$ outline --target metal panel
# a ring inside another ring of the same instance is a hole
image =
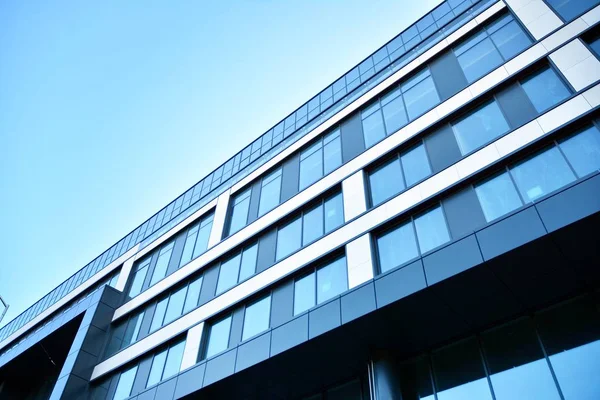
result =
[[[498,101],[502,110],[510,125],[513,129],[517,128],[534,119],[538,114],[531,102],[519,84],[513,84],[496,95]]]
[[[341,124],[342,160],[343,158],[343,163],[346,163],[360,154],[365,150],[365,146],[362,128],[361,114],[358,112],[349,118]]]
[[[436,131],[426,136],[425,143],[432,168],[434,173],[436,173],[455,163],[462,158],[462,156],[452,129],[450,125],[445,125]]]
[[[429,65],[430,71],[441,99],[443,101],[450,98],[461,90],[467,87],[468,83],[454,53],[452,51],[448,51],[436,59]]]
[[[289,199],[299,192],[299,170],[300,166],[299,157],[299,153],[290,157],[284,162],[282,172],[281,203]]]

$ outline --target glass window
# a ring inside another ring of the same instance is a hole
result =
[[[340,226],[344,224],[343,201],[342,192],[325,201],[324,209],[325,223],[325,233],[328,233]]]
[[[125,371],[120,374],[118,382],[113,399],[114,400],[121,400],[125,399],[130,396],[133,385],[137,371],[138,366],[136,366]]]
[[[181,363],[185,346],[185,341],[183,341],[169,348],[164,370],[163,372],[162,379],[163,380],[177,374],[180,370]]]
[[[294,288],[294,315],[298,314],[309,309],[315,305],[315,281],[316,275],[314,272],[306,276],[295,281]]]
[[[186,240],[179,265],[180,267],[186,264],[192,260],[193,252],[197,237],[198,236],[199,224],[196,224],[188,230]]]
[[[139,333],[144,314],[143,311],[129,319],[126,330],[124,334],[123,342],[121,348],[125,347],[136,341]]]
[[[254,274],[256,270],[258,243],[248,248],[243,251],[238,282],[240,282],[246,279]]]
[[[186,295],[187,290],[187,286],[186,286],[171,294],[169,300],[167,308],[165,314],[163,325],[166,325],[180,316],[181,316]]]
[[[197,307],[200,293],[202,285],[203,278],[202,276],[194,280],[189,285],[183,310],[183,314],[184,314]]]
[[[410,221],[381,236],[377,240],[377,244],[380,267],[382,273],[388,271],[413,259],[419,255],[416,242],[413,225]]]
[[[407,186],[411,186],[420,181],[431,174],[431,170],[424,144],[420,145],[401,156],[402,165]]]
[[[171,256],[174,244],[174,242],[172,242],[160,249],[158,258],[154,270],[150,284],[151,286],[165,277]]]
[[[208,358],[227,349],[228,348],[230,331],[231,323],[231,316],[228,317],[212,325],[210,331],[206,353],[206,357]]]
[[[382,166],[373,172],[369,174],[369,183],[371,194],[371,200],[373,207],[379,204],[405,189],[403,174],[401,168],[399,159],[393,159],[393,160]]]
[[[320,141],[299,155],[300,156],[299,188],[301,190],[320,179],[323,175],[323,165],[322,146],[322,142]]]
[[[441,206],[431,210],[415,219],[415,225],[421,253],[424,253],[441,245],[449,241],[450,238],[443,213]]]
[[[266,330],[269,328],[271,297],[268,296],[247,307],[245,311],[242,339],[245,340],[256,335],[257,334]]]
[[[144,283],[150,262],[150,258],[149,258],[137,267],[137,271],[135,272],[129,292],[129,297],[134,297],[138,295],[141,291]]]
[[[303,238],[302,242],[304,246],[305,245],[323,236],[324,224],[323,210],[323,206],[324,205],[320,204],[311,210],[303,214]]]
[[[473,82],[492,70],[503,62],[503,59],[493,43],[487,36],[486,32],[482,31],[477,35],[458,46],[454,50],[458,61],[469,83]]]
[[[213,216],[211,215],[210,217],[205,219],[201,222],[199,231],[194,248],[193,257],[195,259],[207,249],[208,243],[213,221]]]
[[[591,48],[596,54],[597,57],[600,56],[600,36],[599,36],[588,42],[588,43]]]
[[[567,159],[579,177],[583,177],[590,173],[600,169],[600,133],[595,126],[591,126],[583,131],[561,142],[560,146]]]
[[[489,180],[475,187],[475,190],[484,213],[487,222],[490,222],[522,206],[522,202],[510,177],[507,171]]]
[[[522,86],[537,111],[541,113],[564,99],[570,96],[570,91],[552,68],[546,68],[523,81]]]
[[[348,286],[347,277],[346,259],[343,257],[317,270],[317,303],[321,303],[347,290]]]
[[[464,155],[488,143],[509,130],[509,126],[496,102],[493,101],[483,106],[451,125],[453,129],[462,154]]]
[[[567,21],[570,21],[576,18],[583,13],[598,4],[599,4],[599,0],[546,0],[562,18]]]
[[[229,259],[221,264],[219,274],[216,293],[219,294],[232,287],[237,283],[241,258],[241,254],[237,254],[237,255]]]
[[[165,298],[157,303],[154,313],[153,318],[151,323],[150,332],[154,331],[161,327],[165,314],[168,302],[168,298]]]
[[[263,178],[259,203],[259,215],[262,215],[274,208],[279,204],[280,200],[281,179],[282,171],[283,170],[279,169],[278,170],[267,176]]]
[[[498,29],[492,34],[492,27],[488,28],[488,32],[491,33],[491,38],[505,60],[507,60],[518,54],[531,44],[531,40],[513,18],[509,15],[508,15],[492,25]]]
[[[440,102],[433,80],[430,75],[429,70],[425,70],[408,81],[401,87],[404,95],[405,104],[409,118],[412,120],[424,113]]]
[[[536,398],[552,400],[560,398],[553,378],[530,319],[523,319],[508,325],[483,334],[482,341],[488,365],[489,372],[496,400],[526,400]]]
[[[278,229],[277,236],[276,259],[279,260],[295,251],[301,247],[302,231],[302,222],[301,218],[298,218],[282,228]]]
[[[167,356],[168,350],[164,350],[153,357],[151,368],[146,387],[149,387],[156,384],[161,381],[165,363]]]
[[[365,142],[365,146],[368,148],[381,140],[386,136],[382,117],[381,112],[379,108],[379,104],[377,102],[375,105],[369,108],[362,113],[362,117],[363,133]]]
[[[398,88],[382,98],[382,109],[387,133],[391,134],[395,132],[403,126],[407,124],[408,119],[399,87]]]
[[[560,152],[555,146],[517,165],[511,169],[511,173],[522,197],[528,203],[569,183],[575,180],[575,176]]]
[[[235,197],[231,214],[231,218],[229,232],[230,235],[236,232],[245,226],[247,222],[250,200],[251,189],[246,190],[246,191]]]
[[[438,400],[452,400],[465,399],[492,400],[489,385],[485,373],[476,339],[472,338],[452,345],[432,353],[432,359]]]
[[[325,136],[323,140],[324,142],[324,174],[327,174],[339,167],[342,163],[341,141],[340,132],[341,131],[337,130]]]

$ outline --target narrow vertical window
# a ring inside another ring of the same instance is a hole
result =
[[[241,254],[238,254],[233,257],[229,259],[222,263],[220,267],[216,293],[219,294],[232,287],[237,283],[241,258]]]
[[[414,219],[420,249],[422,254],[437,247],[449,241],[450,238],[443,212],[441,207],[437,207]]]
[[[173,293],[170,295],[168,305],[165,314],[163,325],[167,324],[178,318],[182,313],[186,295],[187,290],[187,286],[186,286]]]
[[[368,148],[380,141],[386,136],[383,120],[381,113],[379,102],[377,102],[362,112],[362,122],[365,145]]]
[[[188,289],[183,310],[183,314],[185,314],[193,309],[197,307],[200,293],[202,285],[203,277],[201,276],[190,283]]]
[[[405,189],[404,179],[399,159],[395,158],[368,175],[371,195],[371,202],[373,206],[379,205],[379,204]]]
[[[543,112],[556,104],[570,96],[570,91],[552,68],[548,67],[536,73],[522,82],[521,85],[536,109],[539,113]]]
[[[342,193],[338,193],[338,194],[326,200],[324,206],[325,229],[325,233],[329,233],[340,226],[344,224],[343,199]]]
[[[251,189],[247,189],[246,191],[236,196],[233,202],[233,207],[232,207],[230,223],[229,234],[230,235],[238,231],[246,225],[247,223],[248,214],[250,202]]]
[[[133,385],[137,371],[138,366],[136,366],[121,373],[119,377],[113,400],[123,400],[130,396]]]
[[[153,318],[151,323],[150,332],[154,331],[161,327],[163,322],[169,299],[165,298],[157,303],[154,313]]]
[[[279,205],[280,199],[282,172],[281,168],[262,179],[261,190],[259,204],[259,215],[262,215]]]
[[[322,140],[319,140],[318,142],[300,154],[300,159],[299,188],[301,190],[307,187],[311,184],[315,182],[323,176]]]
[[[240,282],[248,278],[253,275],[256,271],[257,258],[258,252],[258,244],[254,244],[248,248],[243,251],[242,256],[239,275],[238,282]]]
[[[560,142],[560,146],[567,159],[579,177],[583,177],[593,172],[600,170],[600,132],[595,126],[591,126],[583,131]]]
[[[301,247],[302,233],[302,218],[298,218],[277,231],[276,259],[279,260],[292,253]]]
[[[269,328],[271,301],[271,297],[268,296],[247,307],[245,311],[242,340],[245,340],[258,334],[268,329]]]
[[[206,358],[208,358],[227,349],[229,344],[229,339],[231,324],[231,316],[228,316],[212,325],[210,329],[207,348],[206,354]]]
[[[321,303],[332,298],[348,289],[347,270],[345,257],[342,257],[317,270],[317,303]]]
[[[151,286],[161,280],[165,277],[171,256],[174,245],[174,242],[171,242],[160,250],[157,262],[156,263],[150,284]]]
[[[301,313],[313,307],[316,303],[315,293],[316,281],[316,275],[314,272],[306,276],[295,281],[294,288],[294,315]]]
[[[400,89],[399,88],[384,96],[381,101],[382,108],[387,134],[392,134],[402,127],[407,124],[408,120],[406,113],[406,111]]]
[[[151,259],[149,258],[137,266],[137,269],[133,277],[129,292],[129,297],[133,297],[137,296],[141,292]]]

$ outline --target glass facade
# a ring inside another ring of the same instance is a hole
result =
[[[555,11],[558,14],[566,21],[571,21],[600,3],[600,0],[545,0]]]
[[[239,282],[246,279],[255,273],[257,257],[258,246],[257,244],[253,244],[236,255],[221,263],[216,292],[217,294],[221,293],[234,286]]]
[[[229,338],[231,326],[231,316],[229,316],[215,323],[210,327],[210,331],[208,337],[208,342],[205,357],[209,358],[227,349],[229,344]]]
[[[345,257],[342,257],[296,280],[294,284],[294,313],[295,315],[303,312],[342,293],[348,289],[347,273]]]

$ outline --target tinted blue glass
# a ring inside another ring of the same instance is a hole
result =
[[[227,349],[228,347],[231,323],[231,316],[230,316],[212,325],[210,331],[206,353],[206,357],[208,358]]]
[[[410,222],[401,226],[382,236],[377,239],[377,247],[381,272],[385,272],[398,266],[418,256],[418,251],[414,231],[413,224]]]
[[[375,206],[386,200],[405,189],[404,181],[399,159],[395,159],[381,167],[369,175],[369,182],[371,194],[372,205]]]
[[[362,122],[363,126],[363,131],[365,142],[366,148],[370,147],[381,140],[386,136],[382,117],[380,109],[373,113],[363,118]]]
[[[136,341],[139,333],[142,321],[144,316],[144,312],[140,312],[132,317],[127,324],[127,328],[124,335],[123,340],[123,344],[122,342],[121,348],[125,347]]]
[[[259,215],[262,215],[274,208],[278,205],[280,201],[281,179],[281,168],[263,179],[259,203]]]
[[[129,297],[134,297],[138,295],[141,291],[148,269],[150,263],[150,259],[148,259],[139,267],[134,276],[129,292]]]
[[[597,57],[600,56],[600,37],[599,37],[589,42],[589,45],[596,54]]]
[[[180,262],[180,267],[188,263],[192,258],[194,248],[196,241],[197,235],[198,237],[199,223],[189,230],[186,239],[182,255]]]
[[[317,270],[317,303],[319,304],[347,290],[348,286],[346,261],[345,256]]]
[[[161,249],[154,269],[150,285],[153,285],[165,277],[171,256],[174,244],[174,242],[172,242]]]
[[[241,263],[239,277],[238,281],[242,282],[241,281],[246,279],[254,274],[256,270],[258,243],[244,250]]]
[[[243,329],[242,340],[245,340],[256,335],[257,334],[266,330],[269,328],[271,300],[271,297],[269,296],[251,305],[246,308],[245,312]]]
[[[294,221],[278,230],[277,237],[276,259],[279,260],[295,251],[301,247],[302,231],[302,222],[300,217]]]
[[[149,387],[156,384],[161,381],[162,375],[164,368],[165,363],[167,356],[168,350],[164,350],[153,357],[151,368],[146,387]]]
[[[182,359],[185,346],[185,341],[177,344],[169,349],[167,358],[165,363],[165,367],[163,372],[162,379],[163,380],[172,376],[178,373],[180,369]]]
[[[595,126],[591,126],[580,133],[567,139],[560,143],[560,147],[578,176],[581,177],[600,169],[600,133]]]
[[[468,81],[469,82],[473,82],[492,70],[504,61],[498,51],[490,39],[486,38],[472,47],[465,50],[457,57],[460,65]],[[458,55],[459,50],[463,50],[462,47],[455,49]]]
[[[334,170],[342,164],[341,139],[339,130],[338,130],[324,137],[324,174],[327,174]]]
[[[236,284],[238,280],[239,270],[241,258],[241,254],[237,254],[237,255],[229,259],[221,264],[217,286],[216,293],[219,294],[232,287]]]
[[[439,104],[440,100],[434,85],[433,79],[429,76],[409,89],[410,81],[407,84],[402,86],[405,104],[409,118],[412,120],[416,118],[430,109],[435,105]]]
[[[322,142],[320,141],[309,148],[300,155],[300,161],[299,186],[301,190],[320,179],[323,175],[323,165]]]
[[[507,60],[518,54],[531,44],[531,40],[516,22],[512,21],[491,35],[491,38],[505,60]]]
[[[115,393],[112,400],[122,400],[128,397],[131,393],[132,388],[137,371],[137,366],[125,371],[120,374],[118,382]]]
[[[415,221],[415,225],[421,253],[424,253],[441,245],[449,241],[450,239],[445,220],[441,207],[438,207],[414,219]]]
[[[403,100],[399,89],[397,89],[383,98],[382,99],[382,108],[386,129],[388,134],[394,133],[408,122]]]
[[[598,0],[546,0],[556,11],[564,20],[569,21],[574,19],[586,11],[590,9],[596,5],[600,3]]]
[[[154,331],[161,327],[163,322],[168,302],[168,298],[165,298],[157,303],[154,313],[153,318],[151,323],[150,332]]]
[[[510,129],[497,103],[494,101],[483,106],[454,123],[452,125],[454,132],[462,154],[464,155],[472,151],[493,140]]]
[[[314,208],[303,215],[303,238],[302,242],[304,246],[305,245],[323,236],[324,230],[324,226],[323,205],[319,205]]]
[[[344,224],[343,201],[342,192],[325,201],[324,207],[325,227],[325,233],[329,233],[336,228]]]
[[[248,213],[250,201],[250,195],[251,191],[249,188],[247,191],[241,194],[235,198],[232,213],[230,224],[229,234],[233,234],[245,226],[247,222]]]
[[[420,181],[431,174],[431,170],[424,145],[420,145],[401,156],[401,161],[407,186],[411,186]]]
[[[526,203],[532,202],[539,197],[551,192],[575,180],[575,176],[558,149],[554,147],[518,165],[511,169],[511,173],[520,192]]]
[[[314,272],[302,278],[295,281],[294,288],[294,316],[312,307],[316,304],[315,301],[316,275]]]
[[[538,112],[542,112],[570,96],[570,92],[566,86],[554,71],[552,68],[546,68],[522,82],[522,86],[531,101]]]
[[[187,290],[187,286],[186,286],[171,294],[165,314],[163,325],[166,325],[180,316],[181,316],[186,295]]]
[[[490,222],[520,207],[522,203],[516,188],[507,172],[506,172],[475,187],[476,192],[484,213],[486,220]]]
[[[195,308],[198,304],[199,297],[203,279],[204,278],[200,277],[190,283],[188,289],[186,296],[185,304],[183,310],[183,314],[184,314]]]
[[[203,221],[201,224],[196,241],[193,254],[193,258],[197,257],[205,251],[206,251],[211,230],[213,221],[212,217],[207,221]]]

